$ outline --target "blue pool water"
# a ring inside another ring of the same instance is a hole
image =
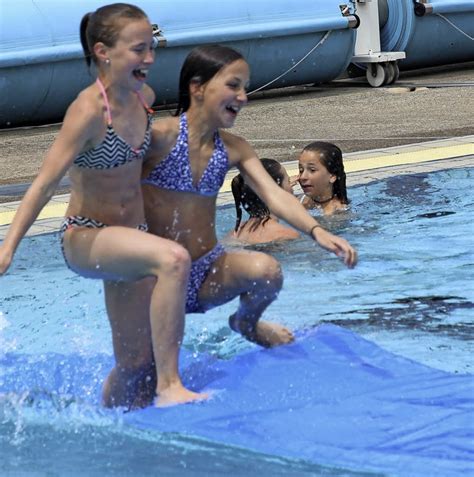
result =
[[[0,280],[0,475],[215,475],[370,475],[354,469],[321,466],[314,462],[276,457],[184,435],[138,430],[124,425],[122,414],[99,408],[100,384],[111,364],[111,344],[100,282],[78,278],[64,266],[55,234],[26,239],[20,247],[10,274]],[[466,168],[409,176],[396,176],[387,180],[351,188],[351,212],[324,221],[328,228],[350,240],[359,250],[360,262],[356,269],[349,270],[306,238],[284,245],[271,245],[259,247],[282,261],[286,283],[278,300],[267,311],[266,316],[298,330],[309,329],[328,322],[345,327],[388,350],[429,366],[453,373],[472,373],[474,298],[473,276],[472,219],[474,200],[471,192],[474,169]],[[202,315],[190,315],[187,320],[185,348],[196,355],[206,352],[228,360],[253,346],[229,331],[226,318],[236,306],[234,302]],[[219,215],[219,235],[223,236],[234,224],[234,208],[224,208]],[[75,368],[65,359],[62,367],[51,356],[76,356]],[[14,384],[2,361],[17,370]]]

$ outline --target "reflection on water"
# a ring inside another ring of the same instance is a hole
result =
[[[66,421],[56,424],[52,415],[52,422],[36,423],[24,423],[20,433],[15,420],[0,421],[0,475],[29,476],[143,476],[149,475],[172,476],[193,476],[202,477],[227,475],[238,476],[320,476],[374,476],[379,474],[361,473],[320,466],[295,459],[287,459],[261,454],[230,446],[222,445],[190,437],[142,431],[134,431],[120,426],[120,421],[96,422],[101,418],[96,416],[94,424],[84,416],[83,423]]]
[[[474,310],[474,303],[455,296],[422,296],[397,299],[392,302],[373,308],[364,308],[363,313],[367,318],[360,318],[361,310],[353,310],[340,313],[350,318],[352,314],[358,316],[349,322],[343,318],[339,320],[331,320],[331,322],[342,326],[346,325],[355,331],[369,327],[373,329],[396,330],[413,330],[431,333],[442,333],[455,339],[464,340],[472,340],[474,336],[474,323],[467,320],[468,316],[466,313],[466,322],[446,323],[446,318],[455,311]]]
[[[434,218],[443,217],[449,215],[455,214],[457,212],[451,211],[438,211],[436,212],[426,213],[417,215],[416,217],[419,218]]]

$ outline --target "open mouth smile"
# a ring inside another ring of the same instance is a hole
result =
[[[138,68],[132,71],[133,76],[139,80],[144,80],[147,78],[149,70],[146,68]]]

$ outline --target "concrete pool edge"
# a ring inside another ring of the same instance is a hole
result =
[[[344,154],[344,162],[347,175],[347,183],[348,187],[383,179],[389,176],[411,174],[434,171],[444,169],[474,166],[474,135],[426,142],[394,147]],[[57,231],[67,208],[69,194],[56,195],[45,207],[33,225],[28,232],[27,237]],[[0,204],[0,240],[3,239],[20,202],[16,201]],[[218,198],[218,205],[227,205],[233,203],[229,184],[238,171],[234,170],[228,173]],[[289,174],[295,176],[298,172],[297,160],[283,163]]]

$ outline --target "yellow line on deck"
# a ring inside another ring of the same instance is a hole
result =
[[[389,154],[377,157],[348,161],[347,166],[347,172],[356,172],[366,170],[370,170],[385,167],[389,167],[427,162],[438,160],[442,160],[470,155],[474,154],[474,143],[462,144],[450,146],[439,147],[395,154]]]
[[[384,154],[372,157],[364,158],[364,151],[357,155],[362,158],[344,158],[344,166],[346,173],[357,172],[396,166],[420,163],[459,157],[470,155],[474,155],[474,142],[467,144],[463,144],[448,146],[433,147],[420,150],[403,152],[392,154]],[[290,176],[299,174],[297,163],[285,165],[287,172]],[[230,185],[232,177],[226,179],[221,190],[224,192],[230,191]]]
[[[458,157],[470,155],[474,154],[474,143],[435,147],[412,151],[403,152],[392,154],[383,154],[373,157],[364,158],[364,152],[360,153],[361,159],[346,158],[344,165],[347,173],[404,165],[433,161]],[[64,216],[67,208],[67,203],[50,202],[44,208],[36,220],[58,218]],[[5,211],[0,211],[0,226],[10,224],[15,214],[15,210],[9,210]],[[236,174],[230,174],[221,188],[221,192],[229,192],[232,178]],[[290,165],[285,165],[289,175],[297,175],[299,166],[295,163]]]
[[[53,202],[49,202],[43,209],[36,220],[64,217],[68,204],[67,202],[61,203]],[[7,225],[11,223],[16,212],[15,210],[8,210],[6,211],[0,211],[0,225]]]

